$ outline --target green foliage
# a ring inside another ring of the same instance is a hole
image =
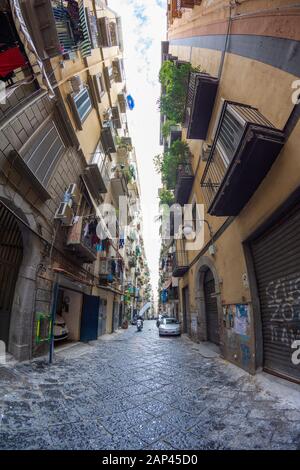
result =
[[[174,121],[167,120],[163,125],[162,128],[162,135],[165,139],[166,138],[170,135],[171,129],[172,126],[176,126],[178,124]]]
[[[168,190],[174,189],[176,184],[176,178],[178,166],[182,164],[188,163],[190,156],[190,152],[188,144],[186,142],[177,140],[171,146],[169,150],[160,155],[156,155],[153,160],[156,171],[161,174],[162,180]]]
[[[161,190],[159,196],[160,204],[165,204],[169,206],[171,206],[174,202],[174,195],[173,191],[164,188],[162,189]]]
[[[159,101],[159,107],[162,113],[166,115],[168,120],[176,123],[180,123],[183,121],[186,98],[188,87],[189,73],[192,71],[199,71],[199,68],[194,68],[190,63],[178,65],[171,61],[165,61],[162,66],[159,73],[159,80],[165,90]]]

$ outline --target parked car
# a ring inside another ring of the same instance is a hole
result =
[[[69,334],[69,331],[67,326],[63,317],[59,315],[56,315],[56,318],[54,322],[54,326],[53,330],[54,336],[54,341],[57,341],[62,340],[67,338]]]
[[[159,328],[159,336],[180,336],[181,334],[181,327],[179,321],[174,318],[166,317],[161,320],[161,321],[158,328]]]

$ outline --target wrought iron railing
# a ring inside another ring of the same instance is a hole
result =
[[[262,128],[273,128],[272,124],[255,108],[248,105],[225,101],[219,121],[217,130],[201,181],[201,185],[206,203],[209,207],[218,191],[225,177],[227,171],[231,163],[242,148],[246,131],[250,125]]]

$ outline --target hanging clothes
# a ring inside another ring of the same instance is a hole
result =
[[[89,224],[87,221],[86,223],[83,230],[84,237],[87,237],[89,233]]]
[[[4,79],[12,72],[20,67],[22,67],[26,65],[26,60],[25,58],[18,47],[14,47],[6,50],[7,51],[0,52],[0,77]]]

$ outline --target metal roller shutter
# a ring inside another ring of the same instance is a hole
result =
[[[300,207],[297,207],[259,238],[252,242],[251,246],[258,289],[261,313],[263,340],[264,370],[279,375],[294,381],[300,382],[300,366],[292,363],[292,354],[296,350],[292,348],[292,343],[296,340],[300,340]]]
[[[208,270],[205,275],[204,282],[204,292],[206,313],[207,329],[207,340],[212,342],[216,344],[220,344],[219,332],[218,315],[217,300],[215,296],[215,284],[212,272]]]

